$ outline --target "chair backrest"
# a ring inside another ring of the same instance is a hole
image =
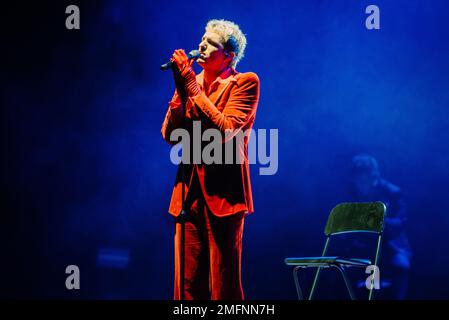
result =
[[[366,232],[381,233],[384,225],[384,219],[386,212],[386,205],[379,201],[377,202],[359,202],[343,203],[339,204],[332,209],[327,222],[324,233],[328,236],[335,234],[338,234],[352,232]]]

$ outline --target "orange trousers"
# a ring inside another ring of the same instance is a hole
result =
[[[204,201],[201,192],[195,192],[198,198],[191,200],[186,200],[186,207],[190,208],[185,225],[185,262],[184,299],[189,300],[244,300],[244,295],[241,280],[241,267],[242,239],[244,223],[244,214],[240,213],[224,217],[216,217],[210,211]],[[175,242],[175,261],[174,300],[180,300],[180,255],[181,225],[176,223],[174,242]]]

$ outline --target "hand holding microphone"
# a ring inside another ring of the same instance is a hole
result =
[[[200,52],[197,50],[191,50],[188,55],[186,55],[187,58],[190,59],[195,60],[200,56]],[[161,70],[167,70],[171,68],[172,68],[173,64],[172,59],[170,61],[160,66]],[[181,49],[184,54],[185,55],[185,54],[184,50]],[[176,50],[175,51],[176,53]]]
[[[186,95],[190,97],[194,96],[200,93],[200,89],[196,81],[196,75],[192,68],[192,66],[194,59],[198,58],[200,54],[198,50],[193,50],[187,56],[183,49],[179,49],[175,50],[169,63],[165,64],[166,65],[170,64],[169,68],[173,70],[176,86],[181,96]]]

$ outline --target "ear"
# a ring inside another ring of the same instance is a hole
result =
[[[227,59],[229,59],[229,65],[232,62],[235,56],[235,53],[231,51],[225,51],[225,56],[226,54]]]

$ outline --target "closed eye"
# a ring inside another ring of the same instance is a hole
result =
[[[208,39],[207,37],[207,41],[210,45],[214,45],[213,46],[218,48],[219,46],[219,44],[209,38]],[[201,43],[200,42],[199,46],[201,46],[201,44],[206,39],[204,36],[201,40]]]

